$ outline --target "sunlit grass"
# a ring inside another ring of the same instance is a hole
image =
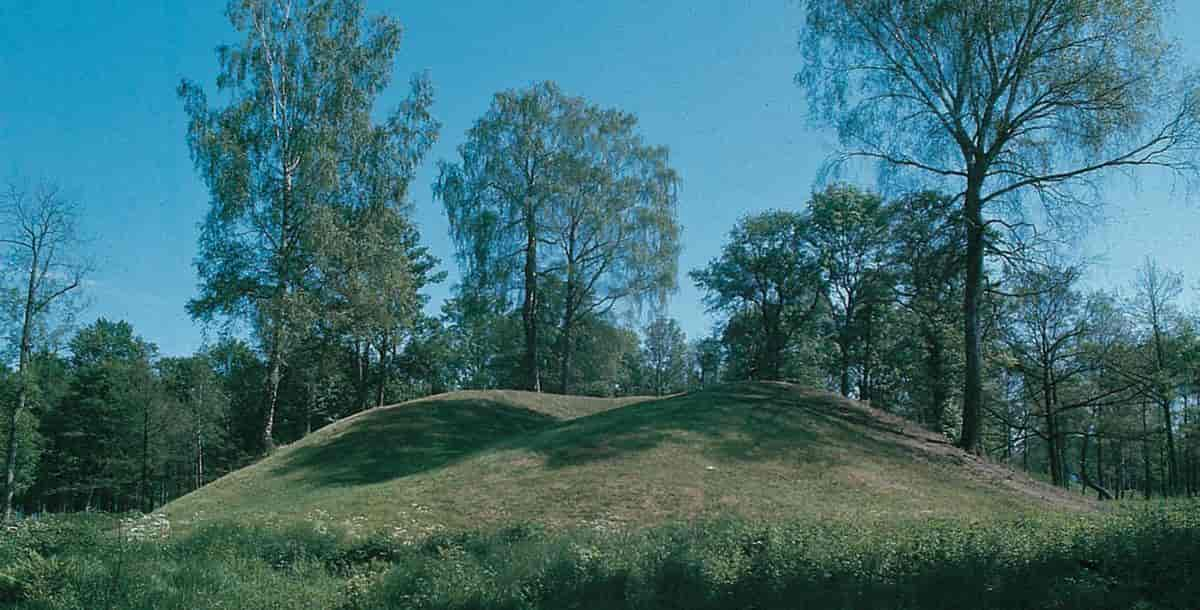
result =
[[[0,606],[26,609],[41,608],[422,608],[435,609],[688,608],[694,610],[726,608],[1164,608],[1192,609],[1200,595],[1200,580],[1191,577],[1200,567],[1200,504],[1179,501],[1123,504],[1110,511],[1001,519],[984,524],[952,518],[866,523],[785,519],[761,521],[732,518],[666,524],[636,531],[593,526],[551,531],[535,523],[488,530],[428,533],[414,538],[363,532],[328,522],[329,516],[319,513],[286,525],[259,527],[215,521],[165,539],[123,537],[115,519],[83,515],[24,523],[0,540]]]
[[[665,399],[616,401],[514,392],[466,392],[370,411],[334,424],[248,468],[232,474],[167,506],[166,513],[182,529],[210,519],[236,519],[247,523],[286,524],[321,510],[335,524],[355,520],[363,531],[444,531],[535,522],[554,529],[597,523],[635,529],[673,521],[732,515],[753,519],[796,518],[865,521],[944,517],[980,520],[1057,511],[1092,510],[1091,502],[954,450],[942,439],[901,420],[827,394],[782,384],[741,384]]]

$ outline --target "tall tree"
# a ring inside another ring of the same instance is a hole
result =
[[[191,475],[188,489],[197,489],[213,478],[213,454],[217,453],[215,446],[227,441],[227,435],[221,424],[228,416],[229,401],[219,384],[219,380],[210,360],[203,355],[186,357],[163,358],[156,364],[164,395],[171,402],[173,409],[181,414],[182,432],[180,440],[187,449]]]
[[[31,190],[11,183],[0,200],[0,244],[16,278],[16,285],[10,292],[17,320],[16,342],[18,351],[15,400],[7,409],[8,437],[6,442],[4,521],[11,519],[16,486],[18,421],[27,407],[31,391],[30,364],[38,333],[56,312],[69,305],[70,298],[82,285],[89,266],[76,256],[81,242],[77,230],[78,208],[56,185],[45,183]]]
[[[1079,344],[1087,331],[1082,296],[1072,288],[1078,277],[1078,270],[1067,268],[1027,274],[1020,286],[1020,296],[1006,325],[1006,340],[1012,352],[1014,368],[1020,372],[1026,399],[1039,407],[1035,416],[1040,416],[1045,425],[1038,433],[1046,441],[1049,470],[1053,484],[1066,486],[1064,413],[1082,405],[1068,405],[1067,384],[1088,369],[1078,361],[1080,354]]]
[[[446,208],[458,254],[472,285],[506,294],[515,284],[522,293],[521,313],[524,338],[522,361],[523,385],[530,390],[541,391],[539,346],[540,272],[539,245],[546,239],[548,210],[564,172],[561,160],[569,155],[568,128],[581,113],[582,100],[565,97],[554,83],[541,83],[525,90],[496,93],[488,111],[468,132],[466,142],[459,146],[459,163],[439,162],[439,176],[433,190]]]
[[[806,0],[806,26],[799,41],[806,63],[796,78],[805,89],[817,121],[835,126],[846,151],[838,160],[857,157],[877,161],[889,172],[912,172],[956,185],[966,227],[966,280],[963,300],[965,369],[961,446],[976,451],[980,448],[983,392],[980,311],[988,227],[1005,222],[1000,206],[1017,202],[1027,193],[1038,196],[1052,214],[1082,203],[1105,171],[1151,166],[1196,174],[1195,152],[1200,148],[1200,98],[1192,75],[1182,77],[1176,50],[1162,30],[1168,2],[1160,0],[1030,0],[1016,3],[987,0],[924,0],[909,2],[886,0]]]
[[[562,161],[565,167],[549,217],[547,243],[552,248],[546,271],[560,275],[563,282],[563,306],[559,325],[560,393],[569,394],[574,380],[573,362],[576,328],[586,319],[607,314],[617,303],[655,297],[661,302],[669,290],[675,289],[680,230],[676,216],[676,173],[670,166],[667,148],[647,146],[635,131],[637,122],[633,115],[617,110],[587,106],[578,125],[569,125],[574,143],[570,156]]]
[[[1134,287],[1136,292],[1133,304],[1135,318],[1142,325],[1149,354],[1148,396],[1160,410],[1166,444],[1167,471],[1166,487],[1173,492],[1179,484],[1179,470],[1177,461],[1173,407],[1176,398],[1175,393],[1180,381],[1173,364],[1175,353],[1170,339],[1171,327],[1177,322],[1178,314],[1175,310],[1175,301],[1182,293],[1182,279],[1178,274],[1163,269],[1148,256],[1138,269]]]
[[[720,340],[715,337],[706,337],[695,342],[691,350],[695,358],[695,368],[699,376],[698,383],[701,388],[706,388],[720,380],[722,359],[722,348]]]
[[[666,148],[647,146],[636,132],[636,119],[628,113],[589,104],[582,98],[567,96],[553,83],[543,82],[526,89],[496,93],[488,112],[468,131],[467,142],[459,147],[459,162],[442,162],[434,193],[444,202],[459,256],[471,286],[505,295],[515,288],[521,292],[521,314],[524,334],[523,381],[526,388],[540,391],[542,382],[540,343],[544,277],[560,275],[566,289],[560,329],[561,390],[571,386],[571,344],[576,325],[588,315],[605,312],[617,302],[674,288],[679,233],[675,212],[677,174],[669,167]]]
[[[387,378],[394,368],[395,356],[415,330],[427,298],[420,292],[429,284],[442,280],[446,274],[433,271],[438,262],[419,241],[419,233],[399,205],[380,202],[360,207],[325,208],[318,232],[317,263],[322,277],[320,288],[323,319],[332,322],[335,332],[343,333],[350,338],[356,357],[357,380],[359,384],[358,408],[364,408],[370,362],[368,349],[375,351],[376,370],[375,406],[384,404]]]
[[[410,218],[411,206],[408,196],[412,180],[426,153],[436,140],[441,125],[429,114],[433,99],[432,84],[423,76],[411,79],[412,92],[387,122],[375,126],[366,112],[356,113],[342,129],[337,203],[319,208],[313,224],[322,318],[332,322],[336,331],[348,335],[354,345],[360,392],[358,408],[365,407],[370,349],[374,351],[377,364],[375,403],[381,404],[395,352],[402,347],[407,332],[411,330],[425,299],[419,292],[429,283],[440,281],[444,275],[432,273],[438,261],[421,245],[419,231]]]
[[[848,185],[832,185],[823,191],[815,193],[809,203],[809,229],[806,233],[817,256],[827,290],[825,297],[829,303],[834,325],[834,337],[839,353],[837,366],[840,392],[849,397],[851,390],[851,370],[857,345],[867,344],[863,359],[863,378],[861,399],[869,400],[870,377],[868,373],[872,324],[881,305],[891,297],[882,276],[885,267],[890,224],[882,198]]]
[[[824,289],[816,255],[808,245],[808,223],[801,214],[783,211],[769,211],[741,219],[731,232],[720,256],[709,263],[707,267],[690,272],[691,279],[706,293],[705,301],[711,311],[726,312],[733,321],[740,313],[749,312],[756,322],[763,344],[760,358],[753,376],[758,379],[781,379],[784,355],[790,341],[803,322],[809,320],[818,309]]]
[[[28,497],[28,491],[38,483],[38,471],[44,464],[44,438],[39,428],[40,420],[34,410],[28,408],[19,412],[15,424],[15,431],[9,428],[13,423],[6,417],[0,419],[0,448],[3,448],[3,454],[7,455],[10,442],[16,446],[16,457],[12,487],[15,492],[15,497]],[[18,376],[4,365],[0,366],[0,404],[8,406],[16,403],[18,387]]]
[[[643,359],[647,368],[648,384],[655,395],[660,396],[681,390],[686,386],[687,360],[687,347],[686,336],[675,319],[660,316],[649,322],[644,331]]]
[[[57,483],[53,490],[70,506],[81,508],[101,507],[112,510],[144,508],[149,495],[149,474],[152,428],[157,428],[156,400],[151,361],[156,352],[155,346],[136,335],[128,322],[114,322],[102,318],[77,332],[71,341],[71,385],[60,408],[54,409],[44,423],[55,454],[51,471]]]
[[[918,409],[919,419],[934,431],[944,431],[955,380],[961,379],[960,361],[954,357],[953,342],[961,336],[962,253],[965,237],[960,215],[955,212],[953,198],[926,191],[909,194],[891,203],[893,224],[890,248],[890,263],[898,279],[893,286],[899,305],[911,314],[914,331],[909,339],[917,345],[921,367],[914,376],[912,392],[923,404]]]
[[[203,225],[196,264],[201,280],[201,294],[188,304],[192,316],[207,320],[220,315],[252,323],[267,359],[261,445],[267,451],[274,446],[273,432],[280,382],[290,349],[302,331],[316,278],[312,230],[316,210],[324,204],[339,204],[349,181],[361,181],[364,191],[395,193],[396,183],[367,172],[344,171],[367,155],[385,156],[369,168],[388,167],[387,155],[399,155],[401,170],[408,170],[428,146],[428,89],[419,79],[410,105],[400,108],[383,129],[370,126],[375,97],[387,87],[400,41],[400,24],[389,18],[365,19],[361,0],[233,0],[226,11],[233,26],[244,38],[239,44],[219,46],[218,92],[229,100],[223,108],[211,109],[201,85],[184,80],[178,90],[190,119],[187,138],[197,168],[209,188],[212,205]]]

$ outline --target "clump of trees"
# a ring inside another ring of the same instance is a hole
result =
[[[8,336],[0,376],[6,520],[16,506],[25,510],[150,509],[341,417],[377,405],[460,388],[521,388],[603,396],[675,393],[738,380],[788,380],[828,388],[919,421],[971,450],[1038,472],[1054,484],[1089,489],[1102,497],[1200,494],[1200,342],[1197,319],[1179,306],[1184,278],[1147,259],[1124,290],[1086,291],[1081,266],[1057,253],[1054,242],[1088,214],[1107,175],[1149,167],[1195,178],[1200,144],[1200,93],[1162,32],[1164,2],[1068,0],[915,2],[807,0],[798,76],[818,123],[835,127],[842,146],[829,169],[860,159],[878,164],[887,195],[836,181],[813,193],[804,207],[746,214],[713,261],[689,273],[718,322],[711,335],[690,340],[665,309],[675,287],[681,234],[677,216],[678,180],[667,148],[644,142],[635,115],[569,95],[549,81],[497,93],[450,160],[440,161],[433,192],[447,213],[462,279],[438,313],[427,311],[426,288],[446,277],[411,219],[410,185],[439,133],[429,76],[413,76],[407,98],[389,111],[377,108],[399,51],[400,27],[394,19],[367,16],[361,0],[232,2],[226,12],[240,40],[219,48],[215,96],[188,79],[176,90],[189,117],[186,140],[211,200],[198,245],[199,291],[187,309],[216,339],[191,356],[164,357],[127,322],[102,319],[78,329],[71,323],[89,266],[80,257],[75,204],[53,185],[10,185],[0,195],[1,302]]]
[[[814,194],[804,212],[766,212],[744,217],[732,231],[720,256],[691,275],[722,320],[704,353],[717,362],[697,369],[719,370],[721,380],[782,379],[823,386],[905,416],[953,437],[961,433],[961,386],[966,362],[953,346],[961,344],[964,223],[953,198],[925,191],[890,199],[843,185],[834,185]],[[1086,488],[1107,499],[1132,493],[1172,495],[1200,493],[1200,464],[1197,457],[1199,402],[1195,382],[1200,347],[1195,330],[1198,321],[1179,308],[1182,278],[1147,259],[1128,291],[1082,291],[1082,268],[1064,263],[1047,244],[1028,247],[987,267],[987,305],[981,318],[984,392],[981,452],[1041,474],[1056,485]]]
[[[544,82],[525,89],[496,93],[489,110],[468,132],[457,162],[441,162],[434,192],[444,203],[464,275],[465,299],[492,299],[494,308],[503,312],[519,299],[523,350],[520,356],[520,386],[537,392],[542,389],[545,335],[552,332],[558,391],[568,393],[575,385],[578,333],[587,323],[604,320],[617,306],[660,300],[675,286],[679,231],[676,215],[677,179],[665,147],[647,145],[636,131],[636,117],[620,110],[603,108],[563,93],[554,83]]]
[[[6,325],[14,334],[8,338],[16,347],[16,369],[12,374],[0,369],[9,385],[4,422],[5,491],[3,521],[11,519],[14,497],[18,490],[28,488],[37,464],[39,439],[29,409],[36,399],[37,387],[33,380],[35,346],[52,343],[59,327],[73,311],[72,302],[88,271],[88,263],[79,257],[78,210],[75,203],[56,184],[44,183],[34,187],[11,182],[0,196],[0,246],[8,263],[3,271],[12,273],[0,296],[5,306]]]
[[[384,378],[397,349],[403,345],[419,307],[418,290],[430,280],[431,258],[420,247],[406,210],[409,181],[438,133],[438,123],[431,117],[432,85],[425,77],[414,77],[409,97],[380,123],[372,118],[376,98],[387,88],[400,40],[400,23],[388,18],[365,19],[362,2],[258,2],[230,3],[227,16],[243,41],[219,47],[218,91],[227,104],[212,108],[202,85],[184,79],[177,91],[190,118],[187,137],[196,167],[210,190],[211,209],[204,221],[197,260],[202,290],[187,306],[194,318],[208,322],[218,317],[249,325],[267,359],[261,447],[268,452],[274,445],[277,408],[285,371],[319,344],[350,343],[357,352],[357,379],[362,404],[371,365],[379,367]]]
[[[916,2],[809,0],[805,3],[806,25],[800,39],[805,64],[797,76],[819,123],[835,127],[844,148],[833,162],[859,158],[878,162],[886,177],[915,177],[953,192],[965,229],[963,300],[964,376],[960,445],[969,450],[981,450],[984,409],[984,333],[987,299],[986,257],[1005,250],[992,228],[1018,226],[1024,204],[1036,200],[1051,218],[1064,219],[1089,206],[1098,190],[1097,181],[1116,171],[1155,167],[1196,175],[1195,153],[1200,149],[1200,100],[1194,79],[1179,64],[1176,50],[1163,34],[1166,3],[1133,1],[1049,0],[1009,3],[986,0],[933,0]]]

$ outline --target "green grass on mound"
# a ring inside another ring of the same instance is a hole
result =
[[[1056,511],[1091,510],[1090,502],[959,451],[942,438],[900,419],[830,394],[779,383],[745,383],[670,398],[612,400],[514,392],[458,392],[364,412],[331,425],[249,467],[229,475],[167,506],[172,522],[187,527],[199,520],[234,519],[249,523],[327,522],[370,532],[386,531],[416,539],[435,531],[502,527],[517,523],[539,523],[552,529],[583,526],[625,530],[672,521],[732,516],[756,519],[830,519],[847,522],[940,517],[983,519]]]

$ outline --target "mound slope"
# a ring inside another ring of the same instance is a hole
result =
[[[176,521],[218,518],[282,521],[319,517],[370,529],[391,529],[402,534],[533,521],[549,526],[639,527],[668,520],[736,514],[752,518],[887,519],[937,517],[985,518],[1051,510],[1087,510],[1093,506],[1086,500],[957,450],[942,438],[904,420],[830,394],[781,383],[748,383],[660,399],[597,399],[504,391],[457,392],[372,410],[339,421],[253,465],[222,478],[170,504],[165,511]]]

